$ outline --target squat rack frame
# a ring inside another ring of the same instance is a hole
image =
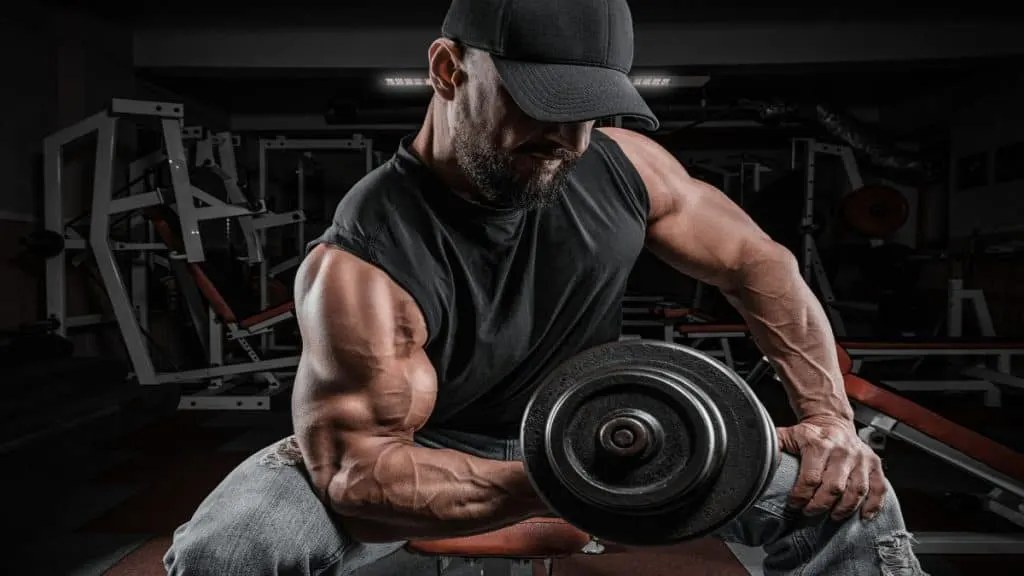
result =
[[[274,151],[291,150],[303,152],[352,150],[364,152],[365,158],[365,173],[373,171],[375,159],[372,139],[366,138],[359,134],[355,134],[350,138],[327,138],[297,139],[280,136],[262,139],[258,141],[259,155],[258,163],[259,169],[258,198],[261,203],[265,203],[268,194],[269,172],[269,154]],[[306,228],[305,217],[280,223],[294,223],[297,227],[296,255],[272,266],[264,259],[260,264],[259,283],[259,295],[261,309],[269,306],[268,280],[298,266],[304,257],[306,238]],[[305,215],[305,164],[300,160],[296,168],[297,177],[297,213]],[[261,336],[261,349],[266,350],[281,350],[288,348],[276,345],[273,330]],[[260,245],[266,245],[267,239],[265,230],[260,229],[258,233]]]
[[[163,189],[144,191],[121,198],[113,198],[114,171],[118,124],[121,118],[158,119],[162,131],[164,151],[135,161],[130,168],[133,174],[146,164],[167,162],[184,252],[166,256],[192,263],[202,262],[205,258],[198,226],[199,220],[263,216],[247,208],[223,202],[192,186],[189,180],[187,156],[182,137],[183,105],[174,103],[114,99],[108,109],[49,136],[44,141],[45,195],[45,228],[64,239],[66,249],[46,262],[46,304],[48,317],[58,321],[58,334],[66,335],[68,326],[81,326],[96,323],[95,317],[69,317],[67,313],[67,256],[70,251],[90,251],[93,255],[137,380],[143,386],[204,381],[249,373],[272,372],[297,366],[299,356],[294,356],[175,372],[157,372],[147,346],[147,339],[140,317],[148,323],[138,301],[133,301],[114,255],[114,251],[169,251],[165,244],[153,242],[113,242],[110,237],[111,216],[159,205],[165,202]],[[89,238],[82,238],[68,229],[63,207],[64,146],[93,134],[97,137]],[[187,408],[254,408],[269,409],[269,395],[235,396],[213,395],[209,393],[182,398],[179,406]],[[137,280],[145,276],[133,269],[132,278]],[[139,288],[133,287],[133,295],[138,298]],[[207,206],[196,206],[196,198]]]

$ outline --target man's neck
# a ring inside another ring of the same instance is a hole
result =
[[[455,155],[453,138],[444,119],[444,113],[443,106],[432,100],[422,126],[411,144],[412,151],[418,156],[420,160],[457,194],[471,201],[476,201],[478,194],[459,168]]]

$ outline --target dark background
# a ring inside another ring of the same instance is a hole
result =
[[[858,337],[941,334],[949,278],[963,278],[965,287],[983,290],[999,337],[1024,337],[1024,262],[1018,250],[1024,235],[1024,24],[1014,18],[1012,3],[799,2],[782,7],[746,0],[709,2],[631,2],[636,32],[636,75],[672,76],[676,85],[643,93],[664,127],[652,135],[697,176],[723,188],[774,237],[798,253],[802,182],[789,171],[794,137],[851,147],[864,183],[895,187],[909,200],[909,219],[877,251],[842,218],[842,199],[850,190],[849,178],[838,159],[821,157],[817,175],[816,239],[838,298],[880,304],[881,313],[851,313],[849,327]],[[0,142],[0,326],[6,338],[45,316],[44,259],[27,251],[23,239],[43,224],[42,142],[45,137],[106,109],[113,97],[184,103],[185,125],[238,134],[241,180],[253,191],[260,138],[371,138],[379,161],[391,156],[400,137],[416,130],[431,94],[423,89],[387,90],[383,77],[424,75],[427,45],[437,34],[448,3],[423,1],[226,3],[134,1],[11,3],[0,13],[0,53],[5,77]],[[130,370],[116,323],[69,333],[74,360],[49,361],[39,340],[25,348],[4,347],[0,360],[21,370],[4,397],[4,467],[13,523],[22,527],[10,558],[20,574],[100,574],[131,554],[152,553],[241,458],[289,431],[286,404],[267,414],[175,411],[178,387],[143,390],[122,378]],[[913,450],[894,445],[885,457],[913,531],[1016,531],[958,495],[978,487]],[[978,396],[920,393],[912,398],[1001,442],[1020,447],[1019,401],[1007,387],[1002,408],[985,407]],[[319,152],[308,158],[307,236],[317,234],[346,190],[364,173],[361,156]],[[635,269],[630,291],[692,305],[696,283],[645,256]],[[192,362],[197,351],[171,301],[154,298],[153,339],[171,364]],[[92,183],[91,143],[66,149],[63,202],[68,215],[88,210]],[[695,573],[732,573],[727,550],[701,547],[638,559],[652,576],[685,564]],[[109,301],[85,266],[69,272],[68,309],[72,315],[110,315]],[[1013,557],[943,555],[926,558],[932,574],[1015,573]],[[275,210],[294,208],[296,154],[281,153],[268,168]],[[118,150],[119,167],[133,159],[154,134],[127,128]],[[720,321],[735,320],[735,313],[710,289],[700,306]],[[275,235],[267,253],[279,260],[295,255],[298,237]],[[735,178],[743,165],[756,162],[765,168],[760,192]],[[784,396],[758,389],[780,423],[791,417]],[[962,367],[953,361],[898,368],[948,376]],[[612,574],[614,559],[600,559],[581,573]],[[290,279],[285,275],[274,297],[287,300]],[[422,562],[392,569],[401,574],[431,566]],[[741,360],[751,360],[755,350],[740,346]]]

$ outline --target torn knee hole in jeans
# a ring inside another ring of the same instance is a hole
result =
[[[914,541],[913,535],[909,532],[901,530],[885,536],[878,537],[874,542],[882,564],[882,576],[919,576],[925,574],[922,570],[912,548]]]
[[[272,447],[263,455],[259,458],[259,464],[274,468],[285,466],[295,466],[302,463],[302,457],[300,449],[294,436],[292,436],[277,443]]]

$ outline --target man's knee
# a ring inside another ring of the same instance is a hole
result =
[[[176,530],[172,544],[164,559],[169,574],[216,574],[220,575],[266,573],[306,574],[334,562],[340,554],[344,540],[323,504],[319,501],[299,467],[301,462],[290,456],[291,440],[285,439],[253,455],[229,474],[200,505],[191,519]]]
[[[870,555],[864,558],[878,565],[883,576],[921,576],[926,574],[922,569],[913,549],[914,540],[912,533],[907,530],[898,497],[891,484],[886,481],[886,492],[884,496],[883,503],[876,516],[863,521],[859,511],[846,521],[841,529],[836,531],[831,542],[822,544],[827,547],[836,546],[844,543],[864,551],[871,551]]]
[[[920,570],[913,552],[913,535],[907,530],[898,496],[892,485],[886,480],[886,491],[882,506],[877,515],[866,523],[871,529],[872,543],[883,565],[890,569],[892,574],[920,574],[912,569]]]
[[[301,524],[277,521],[256,509],[243,507],[238,512],[206,522],[196,519],[178,529],[164,558],[165,567],[169,574],[208,575],[224,576],[258,574],[313,574],[338,561],[342,552],[338,535],[319,530],[315,531],[303,530]]]
[[[285,541],[289,536],[289,532],[282,532],[272,537],[266,526],[266,519],[261,520],[254,511],[241,509],[229,516],[210,518],[197,517],[176,531],[171,545],[164,558],[165,567],[171,575],[181,574],[196,575],[224,575],[260,573],[277,573],[279,550],[291,550],[298,552],[299,548]]]
[[[789,497],[799,478],[800,468],[801,463],[798,457],[783,453],[775,475],[754,506],[779,514],[801,516],[788,506]],[[897,495],[887,478],[885,482],[886,490],[883,499],[883,503],[876,517],[866,524],[883,529],[902,529],[904,525],[903,515]],[[851,518],[861,519],[859,509]]]
[[[886,490],[881,507],[873,518],[865,519],[859,510],[849,517],[838,521],[826,519],[805,534],[807,541],[817,543],[808,547],[811,564],[825,568],[843,564],[850,573],[863,574],[880,574],[884,576],[920,576],[925,575],[913,550],[913,535],[907,530],[898,497],[891,484],[886,480]]]
[[[238,550],[230,548],[223,543],[212,537],[196,537],[191,535],[185,530],[179,529],[163,559],[164,566],[170,576],[189,575],[240,574],[241,572],[231,572],[233,566],[238,566],[238,562],[231,561],[238,555]],[[245,566],[239,566],[238,570],[245,570]]]
[[[769,572],[783,573],[803,569],[813,572],[835,572],[840,566],[850,574],[882,574],[886,576],[923,575],[913,551],[913,537],[906,529],[898,497],[888,480],[883,503],[874,519],[862,519],[860,511],[841,521],[831,520],[827,514],[809,517],[788,506],[788,497],[799,477],[800,459],[785,453],[775,476],[752,510],[721,530],[721,536],[728,540],[754,546],[764,546],[769,557],[765,565]]]
[[[882,505],[875,519],[880,521],[880,523],[903,527],[904,523],[900,503],[896,492],[890,482],[886,478],[885,483],[885,492]]]

